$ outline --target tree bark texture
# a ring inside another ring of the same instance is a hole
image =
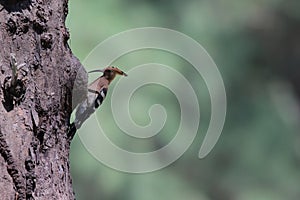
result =
[[[0,199],[6,200],[19,199],[56,199],[74,199],[69,168],[69,155],[70,141],[66,135],[72,110],[72,92],[79,70],[84,78],[87,74],[79,61],[74,57],[68,45],[69,33],[65,26],[65,20],[68,10],[67,4],[69,0],[0,0],[0,112]],[[86,87],[86,78],[79,85]]]

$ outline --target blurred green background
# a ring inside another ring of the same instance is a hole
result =
[[[208,52],[216,63],[222,75],[226,89],[228,102],[226,123],[220,139],[210,155],[201,161],[197,157],[210,117],[210,100],[205,84],[188,63],[174,55],[159,51],[147,50],[131,53],[113,63],[126,71],[139,64],[151,62],[161,63],[172,66],[186,76],[193,86],[201,102],[201,120],[199,132],[193,144],[181,158],[167,168],[147,174],[128,174],[116,171],[101,164],[88,153],[77,136],[72,143],[71,156],[71,168],[75,193],[78,200],[153,200],[157,199],[170,200],[300,200],[300,136],[299,132],[300,112],[300,0],[235,0],[221,1],[215,0],[207,1],[193,0],[185,1],[175,0],[171,1],[153,0],[112,0],[108,1],[96,0],[70,0],[67,23],[71,36],[70,45],[74,54],[82,61],[96,45],[110,36],[132,28],[151,26],[165,27],[179,31],[198,41]],[[162,146],[172,139],[178,127],[180,112],[175,96],[165,88],[157,86],[146,86],[141,88],[134,94],[130,108],[133,119],[140,125],[149,124],[148,110],[151,105],[158,103],[166,107],[167,114],[173,116],[155,139],[143,140],[134,139],[125,135],[113,121],[110,108],[110,94],[97,114],[100,122],[109,134],[109,138],[119,146],[130,151],[143,152]],[[97,66],[86,66],[91,69]]]

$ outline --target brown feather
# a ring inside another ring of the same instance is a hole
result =
[[[102,76],[98,78],[91,83],[88,88],[89,89],[96,91],[98,91],[98,92],[102,90],[104,88],[108,88],[109,82],[105,77]]]

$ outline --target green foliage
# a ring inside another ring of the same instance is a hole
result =
[[[73,141],[71,155],[71,167],[76,196],[78,200],[84,199],[135,200],[173,199],[204,200],[275,200],[280,199],[291,200],[300,198],[299,188],[300,182],[299,167],[300,163],[299,136],[299,101],[295,94],[295,88],[287,73],[300,74],[298,68],[291,66],[296,63],[299,67],[299,60],[291,62],[295,57],[285,57],[292,48],[283,46],[281,50],[274,49],[273,38],[290,38],[290,44],[296,43],[296,38],[290,37],[293,31],[291,27],[300,22],[298,1],[288,0],[276,0],[252,1],[248,0],[210,1],[191,0],[187,1],[152,1],[148,0],[138,1],[119,0],[103,1],[92,0],[88,1],[71,0],[67,22],[71,35],[70,45],[76,56],[83,60],[94,47],[109,36],[131,28],[150,26],[158,26],[178,30],[190,36],[203,45],[216,62],[224,79],[228,101],[228,109],[226,123],[221,138],[211,154],[202,161],[196,157],[210,118],[210,104],[209,95],[204,82],[198,82],[199,78],[188,62],[169,53],[147,50],[131,53],[117,60],[114,64],[121,67],[128,66],[124,71],[128,71],[133,66],[150,62],[156,62],[172,66],[190,80],[201,102],[201,120],[199,132],[193,144],[181,158],[170,166],[157,172],[139,175],[123,174],[101,164],[90,155],[80,142],[77,135]],[[157,143],[166,144],[173,138],[180,120],[180,111],[175,96],[165,88],[157,86],[146,86],[141,88],[134,94],[130,108],[133,119],[141,126],[149,123],[148,108],[157,103],[164,105],[169,115],[174,116],[172,121],[167,121],[165,126],[157,137],[143,141],[126,136],[114,123],[110,108],[110,93],[97,115],[104,129],[112,134],[107,136],[119,146],[127,150],[138,152],[146,152],[156,148]],[[280,56],[282,51],[288,52],[280,58],[286,66],[270,61]]]

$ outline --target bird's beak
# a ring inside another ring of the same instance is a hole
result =
[[[108,69],[115,71],[117,74],[125,76],[128,76],[126,73],[117,68],[111,67],[113,68],[109,67],[108,68],[102,69],[93,70],[88,72],[89,73],[100,72],[104,73],[105,70]]]
[[[88,72],[88,73],[101,72],[103,73],[104,71],[104,69],[100,69],[96,70],[93,70]]]

